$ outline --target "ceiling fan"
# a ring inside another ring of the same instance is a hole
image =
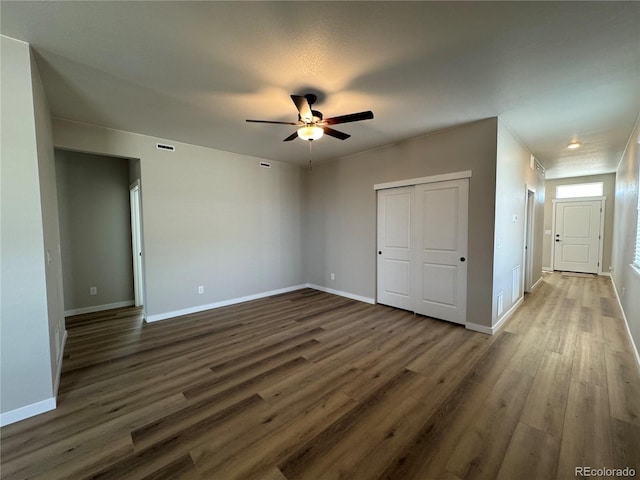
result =
[[[311,106],[316,102],[317,96],[313,94],[307,94],[303,96],[297,95],[290,95],[299,113],[297,122],[288,122],[261,120],[253,120],[247,119],[246,122],[276,124],[293,125],[299,127],[296,132],[284,139],[284,141],[291,141],[298,137],[304,140],[311,141],[319,139],[325,134],[341,140],[348,139],[350,135],[329,127],[329,125],[335,125],[339,124],[372,119],[374,118],[373,111],[368,111],[360,112],[324,119],[322,113],[316,110],[312,110]]]

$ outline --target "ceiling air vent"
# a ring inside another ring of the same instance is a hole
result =
[[[271,168],[271,164],[267,162],[260,162],[259,165],[260,167],[267,168]]]
[[[166,144],[157,143],[155,147],[159,150],[167,151],[171,151],[171,152],[175,151],[175,146]]]

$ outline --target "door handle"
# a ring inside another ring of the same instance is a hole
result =
[[[381,255],[382,253],[382,251],[378,251],[378,254]]]
[[[557,242],[560,242],[561,240],[557,238],[556,239],[555,241]]]
[[[460,261],[463,262],[467,261],[466,260],[466,258],[464,257],[460,257]]]

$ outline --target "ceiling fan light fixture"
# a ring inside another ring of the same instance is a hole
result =
[[[577,141],[573,141],[567,145],[567,148],[573,150],[574,150],[580,147],[581,145],[581,143]]]
[[[299,138],[310,141],[319,139],[323,136],[324,132],[322,128],[315,125],[305,125],[307,126],[300,127],[297,131]]]

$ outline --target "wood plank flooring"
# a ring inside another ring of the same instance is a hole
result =
[[[488,336],[451,324],[380,305],[370,305],[308,289],[152,324],[143,324],[139,310],[125,309],[67,318],[68,336],[57,410],[0,429],[1,475],[3,479],[219,479],[228,480],[417,479],[572,479],[577,466],[617,468],[633,467],[640,476],[640,376],[609,279],[566,276],[550,273],[498,335]]]

